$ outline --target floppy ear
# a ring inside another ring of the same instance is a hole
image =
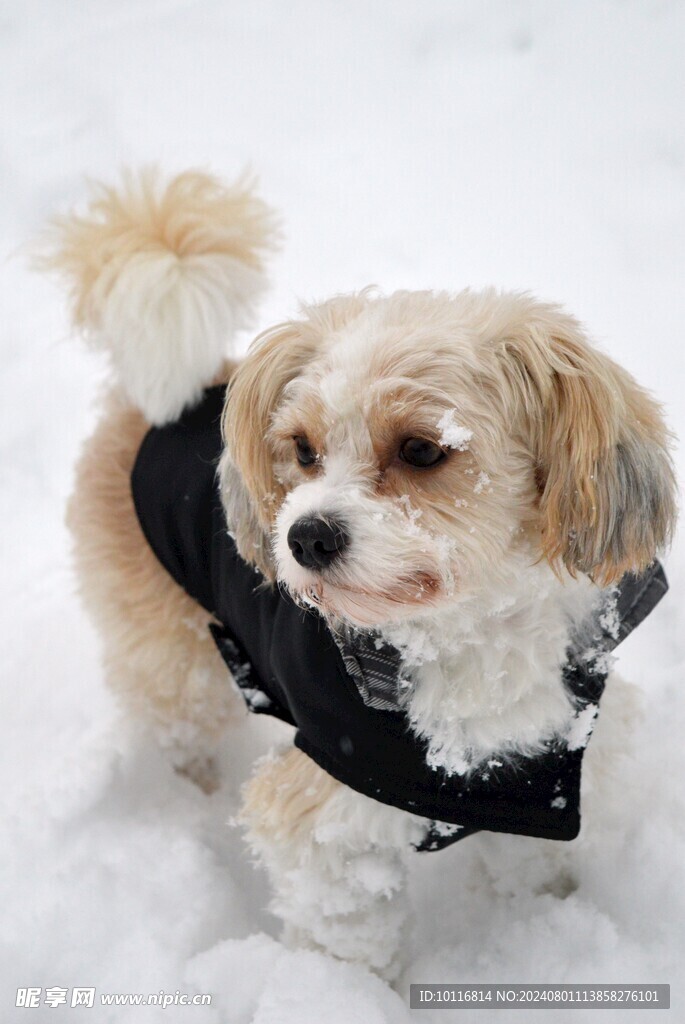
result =
[[[508,381],[518,395],[523,434],[533,454],[540,493],[539,507],[543,553],[555,569],[563,564],[573,576],[580,569],[604,586],[618,579],[627,571],[640,573],[670,539],[676,518],[675,481],[668,449],[669,436],[657,403],[621,368],[589,344],[577,322],[557,307],[520,299],[528,304],[526,316],[519,319],[509,338],[502,335],[499,345]]]
[[[286,385],[297,376],[314,355],[321,337],[305,322],[289,322],[275,327],[259,336],[231,379],[223,415],[222,426],[225,448],[219,467],[222,498],[229,527],[235,538],[239,553],[247,561],[255,565],[269,581],[275,578],[269,535],[274,516],[284,497],[283,487],[274,476],[271,453],[266,436]]]

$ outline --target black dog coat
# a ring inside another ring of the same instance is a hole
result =
[[[656,562],[639,579],[629,574],[606,597],[612,604],[597,616],[590,658],[569,651],[562,677],[575,701],[577,717],[568,739],[551,741],[537,757],[489,761],[487,768],[463,777],[430,767],[426,761],[427,744],[413,733],[399,701],[399,653],[358,632],[336,638],[316,611],[303,609],[279,589],[264,587],[262,577],[240,557],[227,529],[215,476],[221,448],[220,421],[225,388],[208,388],[200,405],[182,415],[179,421],[147,432],[132,473],[133,498],[140,523],[151,548],[172,577],[218,621],[208,627],[251,712],[274,715],[295,727],[294,744],[337,780],[372,798],[428,819],[431,825],[419,849],[438,849],[481,829],[563,840],[574,839],[580,828],[579,792],[582,754],[606,680],[606,655],[648,614],[668,589],[662,567]]]

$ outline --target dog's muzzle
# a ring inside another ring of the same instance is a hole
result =
[[[297,520],[288,531],[287,542],[294,559],[305,568],[317,571],[327,568],[342,554],[349,542],[348,534],[342,524],[334,519],[312,518],[305,517]]]

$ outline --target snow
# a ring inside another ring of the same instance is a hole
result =
[[[585,747],[593,730],[595,720],[599,711],[599,706],[592,704],[588,704],[581,711],[577,713],[572,721],[566,737],[567,748],[571,751],[577,750]]]
[[[409,1020],[506,1024],[521,1017],[508,1011],[407,1011],[409,982],[671,982],[672,1011],[639,1013],[640,1023],[681,1019],[685,905],[682,789],[684,548],[680,539],[667,562],[672,591],[647,622],[618,649],[620,667],[646,695],[637,744],[619,769],[623,796],[584,846],[481,834],[411,861],[415,921],[405,938],[406,968],[395,989],[361,969],[283,946],[268,908],[265,877],[251,863],[232,820],[253,759],[289,734],[281,724],[248,717],[223,752],[221,789],[209,797],[175,774],[146,738],[123,726],[102,681],[98,641],[77,602],[62,517],[80,442],[92,428],[102,365],[70,339],[60,291],[27,269],[26,247],[49,215],[81,199],[84,175],[111,179],[121,165],[157,161],[169,171],[200,164],[232,178],[248,163],[260,174],[264,196],[283,212],[286,239],[257,328],[291,316],[297,302],[376,283],[386,289],[491,285],[523,289],[566,303],[608,351],[661,399],[675,433],[685,436],[683,383],[685,141],[682,132],[684,6],[664,0],[577,0],[572,4],[440,0],[383,2],[182,0],[27,0],[5,7],[0,30],[2,61],[2,401],[3,643],[0,767],[3,777],[1,1015],[10,1021],[17,986],[96,986],[99,992],[212,992],[212,1007],[110,1009],[107,1022],[203,1021],[207,1024],[401,1024]],[[76,1019],[67,1007],[26,1010],[26,1020]],[[549,1016],[557,1024],[584,1024],[592,1013],[560,1010]],[[623,1019],[605,1009],[602,1024]]]
[[[410,532],[420,535],[422,532],[416,521],[423,515],[421,509],[414,509],[411,504],[411,500],[409,495],[403,494],[397,499],[397,503],[408,520],[407,527]]]
[[[473,489],[475,494],[479,494],[482,493],[483,489],[488,486],[491,482],[490,477],[483,471],[481,471],[478,477],[475,485]]]
[[[439,837],[447,837],[453,835],[462,829],[465,826],[444,822],[435,822],[433,826],[433,830]]]
[[[472,431],[456,422],[456,414],[455,410],[447,410],[437,423],[437,429],[441,432],[440,439],[440,443],[446,447],[461,451],[467,450],[469,441],[473,438]]]
[[[620,619],[618,613],[618,593],[616,588],[610,593],[605,607],[599,618],[600,625],[612,639],[618,641],[620,633]]]

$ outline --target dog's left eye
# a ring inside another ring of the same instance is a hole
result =
[[[304,467],[313,465],[318,459],[318,455],[310,445],[305,437],[297,435],[294,439],[297,459],[299,464]]]
[[[422,468],[435,466],[445,458],[446,454],[440,446],[428,440],[419,438],[409,438],[403,442],[400,448],[400,458],[405,462],[413,466]]]

